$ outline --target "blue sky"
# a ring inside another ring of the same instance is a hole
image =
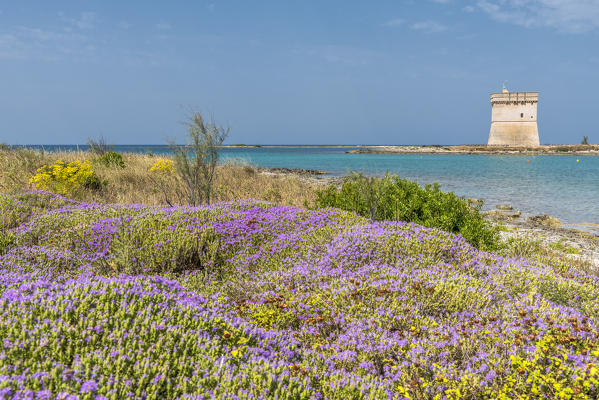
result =
[[[0,7],[0,142],[15,144],[56,144],[85,143],[87,138],[103,136],[115,144],[162,144],[167,139],[185,140],[183,105],[211,114],[217,122],[232,127],[227,143],[294,144],[441,144],[486,143],[490,124],[489,93],[500,90],[503,80],[512,91],[540,91],[539,126],[541,143],[579,143],[585,134],[594,143],[599,142],[599,0],[565,0],[273,1],[101,1],[3,2]]]

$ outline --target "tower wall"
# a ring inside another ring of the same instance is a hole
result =
[[[492,115],[492,119],[488,145],[531,146],[540,146],[538,131],[537,118],[538,92],[517,92],[507,93],[491,93]]]

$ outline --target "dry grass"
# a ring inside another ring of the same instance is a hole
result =
[[[169,157],[127,153],[122,154],[126,168],[108,167],[94,161],[96,157],[93,153],[83,151],[51,153],[26,150],[0,149],[0,192],[12,192],[29,188],[28,181],[43,164],[50,164],[59,159],[66,162],[90,160],[96,173],[105,184],[98,190],[86,190],[76,195],[78,200],[106,203],[141,203],[149,205],[167,204],[167,199],[174,204],[182,204],[181,200],[177,195],[177,182],[173,179],[159,178],[147,171],[157,159]],[[251,166],[234,163],[218,166],[215,187],[215,198],[220,201],[251,199],[270,201],[285,205],[302,206],[307,202],[312,205],[315,196],[314,191],[319,184],[293,174],[274,174],[258,170]]]

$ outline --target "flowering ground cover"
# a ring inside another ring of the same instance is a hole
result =
[[[144,398],[413,399],[544,398],[582,399],[599,397],[599,278],[560,264],[543,264],[525,259],[507,258],[474,249],[459,236],[404,222],[376,222],[336,209],[307,210],[258,202],[231,202],[202,207],[156,207],[79,203],[44,191],[0,197],[0,375],[0,398]]]

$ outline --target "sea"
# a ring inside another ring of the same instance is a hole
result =
[[[506,204],[522,212],[522,217],[545,214],[550,215],[575,228],[599,233],[599,215],[599,156],[569,155],[498,155],[476,154],[347,154],[346,151],[358,148],[346,146],[302,146],[225,147],[221,151],[221,161],[234,161],[259,167],[322,170],[327,176],[336,177],[356,172],[371,176],[389,173],[424,184],[438,182],[443,190],[453,192],[460,196],[485,200],[483,209],[490,209]],[[171,150],[168,146],[154,145],[115,145],[114,150],[119,152],[150,153],[157,155],[169,154]],[[47,151],[62,151],[87,150],[85,145],[38,145],[26,147],[43,148]]]

